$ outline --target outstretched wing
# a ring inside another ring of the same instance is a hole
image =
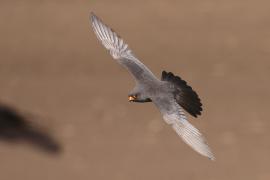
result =
[[[134,56],[132,52],[127,45],[120,36],[115,33],[112,29],[101,21],[95,14],[91,13],[91,17],[92,25],[94,31],[97,37],[101,42],[104,46],[109,51],[113,58],[117,60],[120,64],[127,68],[130,73],[135,77],[135,80],[142,83],[148,81],[155,80],[156,78],[150,70]]]
[[[182,139],[183,141],[189,145],[189,146],[200,154],[207,157],[212,160],[215,160],[214,156],[205,139],[199,131],[199,130],[194,127],[193,125],[188,122],[186,117],[182,109],[173,99],[173,97],[169,98],[160,98],[152,99],[152,100],[162,113],[164,119],[168,124],[172,125],[173,128],[176,132]]]

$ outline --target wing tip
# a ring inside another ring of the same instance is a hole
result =
[[[200,154],[208,158],[209,160],[213,161],[217,160],[216,159],[214,155],[207,142],[205,141],[204,143],[206,147],[205,146],[204,150],[194,149],[196,151]]]
[[[100,20],[97,16],[92,10],[90,13],[90,19],[93,24],[95,21],[100,21]]]
[[[216,159],[214,155],[210,149],[209,147],[209,151],[208,154],[205,155],[208,159],[212,161],[216,161]]]
[[[97,17],[93,11],[90,11],[90,18],[93,19],[93,18]]]
[[[212,156],[208,158],[211,159],[209,160],[216,161],[216,158],[213,156]]]
[[[209,146],[207,142],[203,136],[200,132],[200,131],[187,121],[181,121],[183,122],[177,121],[175,122],[174,122],[172,127],[181,138],[187,144],[194,150],[201,155],[204,156],[213,161],[215,161],[215,157]]]
[[[207,157],[209,160],[213,161],[217,160],[216,159],[210,148],[206,142],[207,149],[206,152],[201,152],[200,154]]]

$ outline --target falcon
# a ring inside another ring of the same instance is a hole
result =
[[[193,125],[189,123],[185,114],[184,110],[193,116],[196,117],[202,113],[202,104],[197,94],[184,80],[170,72],[163,71],[160,80],[134,55],[134,54],[129,47],[120,36],[93,13],[91,13],[90,17],[93,30],[98,39],[116,61],[128,70],[135,79],[136,84],[133,90],[129,94],[127,99],[131,102],[136,102],[140,103],[153,102],[160,111],[166,123],[172,126],[172,127],[182,140],[198,153],[209,158],[209,159],[214,160],[214,156],[205,139],[201,133]]]

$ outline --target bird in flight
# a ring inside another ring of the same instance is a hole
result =
[[[161,80],[156,77],[134,54],[120,36],[107,25],[103,23],[101,19],[97,17],[94,13],[91,13],[90,17],[93,30],[98,39],[116,61],[128,70],[135,79],[136,84],[133,90],[129,94],[127,99],[131,102],[137,102],[142,103],[149,102],[153,102],[160,111],[166,123],[170,125],[182,139],[186,143],[193,149],[202,155],[207,157],[212,160],[214,160],[214,156],[205,139],[199,131],[193,125],[189,123],[185,115],[184,110],[191,114],[192,116],[197,117],[197,115],[201,115],[202,105],[197,94],[184,80],[170,72],[162,71]]]

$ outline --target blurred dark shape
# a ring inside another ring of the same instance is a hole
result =
[[[57,154],[61,152],[61,147],[59,143],[51,136],[45,131],[43,130],[39,127],[35,126],[28,120],[22,115],[12,108],[8,106],[2,105],[0,105],[0,140],[4,140],[11,143],[26,142],[31,144],[46,152],[54,154]]]

